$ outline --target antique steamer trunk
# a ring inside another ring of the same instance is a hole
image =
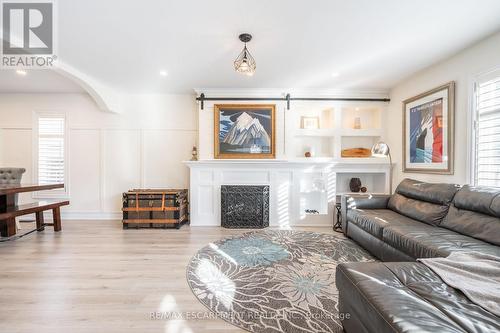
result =
[[[188,191],[185,189],[135,189],[127,192],[123,193],[123,226],[125,229],[131,227],[138,227],[165,228],[169,226],[174,226],[178,229],[185,223],[189,223],[188,212]]]

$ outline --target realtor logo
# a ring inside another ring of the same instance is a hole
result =
[[[23,2],[4,0],[2,3],[2,27],[3,31],[2,40],[2,67],[15,68],[21,67],[26,68],[31,68],[50,67],[55,59],[54,52],[54,3],[51,1]]]

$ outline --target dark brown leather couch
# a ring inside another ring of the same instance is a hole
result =
[[[471,302],[459,291],[448,286],[425,265],[415,262],[416,258],[445,257],[455,251],[478,251],[500,256],[500,190],[443,184],[432,184],[406,179],[397,187],[395,195],[389,196],[344,196],[342,202],[343,232],[384,262],[380,263],[354,263],[340,264],[337,268],[336,281],[339,292],[339,311],[351,314],[343,323],[345,331],[350,333],[375,332],[500,332],[500,318]]]

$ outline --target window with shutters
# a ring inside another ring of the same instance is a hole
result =
[[[475,93],[474,103],[473,128],[473,157],[472,174],[474,185],[493,187],[500,187],[500,71],[496,71],[482,77],[476,81],[474,89]]]
[[[44,197],[61,196],[61,194],[66,194],[67,190],[67,142],[66,117],[64,113],[36,113],[35,131],[36,135],[35,144],[35,161],[34,165],[35,173],[35,183],[44,184],[64,183],[66,186],[65,190],[57,190],[42,192],[36,195],[38,197]]]

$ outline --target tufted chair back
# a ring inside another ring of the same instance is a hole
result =
[[[21,183],[22,176],[26,169],[22,168],[0,168],[0,185],[4,185],[11,184],[17,185]],[[18,203],[18,194],[15,194],[14,199],[14,203],[17,207]],[[16,220],[16,227],[17,229],[21,229],[19,222],[19,221]]]
[[[22,176],[26,169],[22,168],[0,168],[0,185],[13,184],[20,184],[21,182]]]

